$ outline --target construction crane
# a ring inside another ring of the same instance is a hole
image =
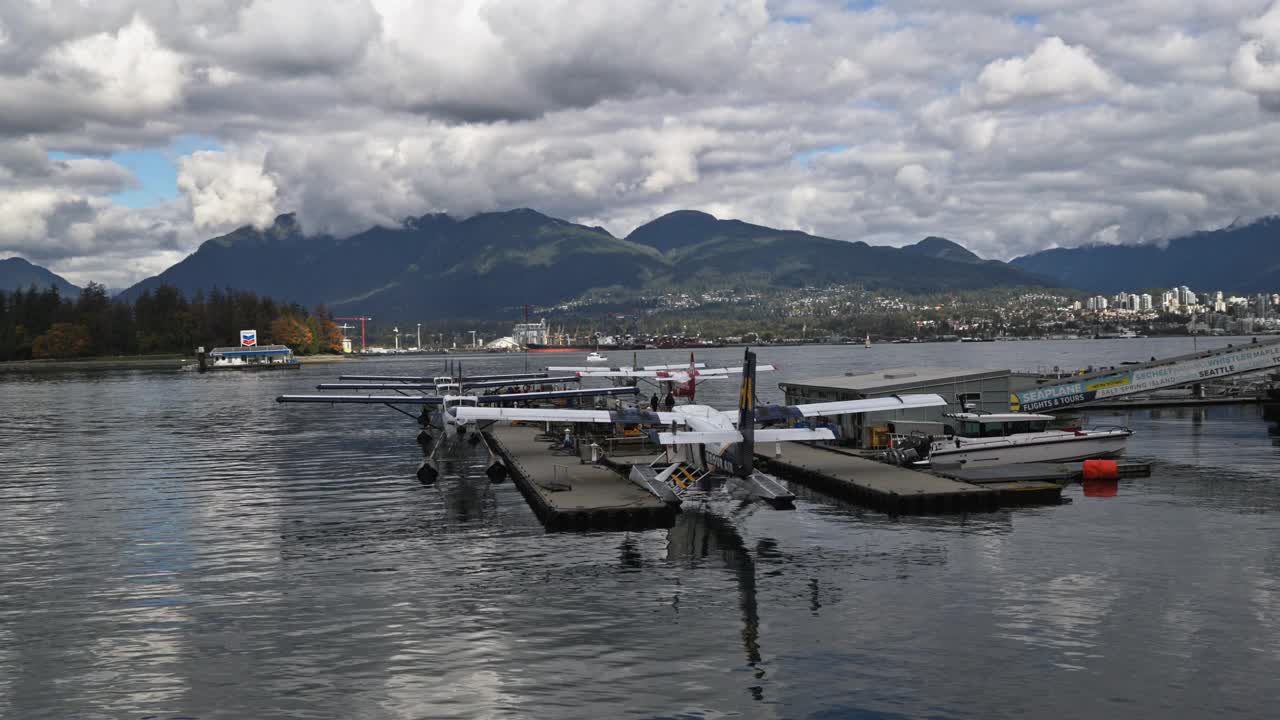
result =
[[[335,317],[334,320],[347,321],[359,321],[361,330],[361,352],[364,353],[366,346],[366,333],[365,322],[373,319],[372,317],[362,316],[357,316],[353,317]]]

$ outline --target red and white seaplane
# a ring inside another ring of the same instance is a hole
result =
[[[695,403],[697,384],[710,380],[727,380],[732,375],[743,374],[743,366],[733,367],[706,368],[705,364],[696,362],[692,351],[688,365],[674,364],[646,366],[639,368],[628,367],[610,368],[563,366],[551,366],[546,369],[550,372],[573,373],[580,378],[606,378],[616,380],[645,380],[668,388],[673,396],[687,398],[689,403]],[[765,364],[755,368],[756,372],[775,371],[776,366]]]

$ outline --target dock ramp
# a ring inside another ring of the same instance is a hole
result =
[[[1127,366],[1121,370],[1113,369],[1048,381],[1037,387],[1011,393],[1010,406],[1014,412],[1046,412],[1082,406],[1095,402],[1156,390],[1183,386],[1225,377],[1280,369],[1280,338],[1275,338]]]

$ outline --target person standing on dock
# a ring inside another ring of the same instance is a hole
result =
[[[651,411],[656,412],[658,411],[659,403],[659,399],[656,392],[651,395],[649,404],[650,404]]]
[[[666,411],[671,412],[675,405],[675,401],[674,396],[672,392],[668,392],[664,401],[664,404]]]

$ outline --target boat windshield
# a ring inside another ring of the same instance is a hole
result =
[[[1017,421],[1007,422],[980,422],[967,420],[959,422],[958,435],[965,437],[977,438],[984,437],[999,437],[1021,433],[1034,433],[1043,432],[1047,429],[1048,420]]]

